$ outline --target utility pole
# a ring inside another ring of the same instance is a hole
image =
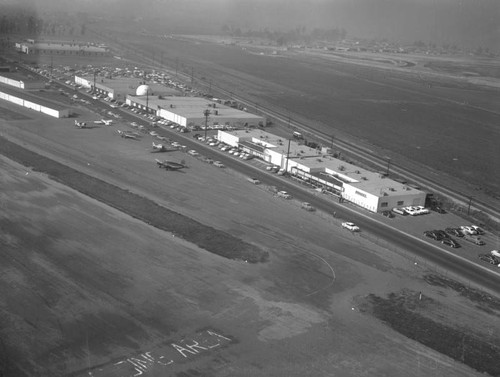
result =
[[[291,139],[289,139],[288,142],[287,156],[285,166],[285,173],[287,173],[288,166],[288,162],[290,150]]]
[[[211,95],[212,91],[212,79],[210,79],[209,82],[209,93],[207,94]]]
[[[194,69],[195,68],[191,67],[191,84],[193,84]]]
[[[205,109],[203,113],[203,114],[205,117],[205,134],[204,139],[206,142],[207,136],[207,128],[208,118],[210,114],[210,110],[206,109]]]
[[[98,71],[94,70],[93,75],[93,85],[92,92],[93,94],[96,90],[96,78],[97,72]]]
[[[387,167],[387,173],[386,171],[387,176],[389,176],[389,172],[390,168],[391,158],[387,157],[388,164]]]
[[[176,62],[175,73],[176,78],[178,78],[178,68],[179,60],[180,59],[176,58]]]
[[[149,106],[148,108],[149,100],[149,88],[147,88],[146,93],[146,112],[149,113]]]
[[[471,196],[468,197],[469,199],[467,214],[468,216],[470,215],[470,211],[472,200],[473,197]]]

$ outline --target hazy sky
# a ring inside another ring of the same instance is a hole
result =
[[[254,29],[287,30],[298,27],[305,27],[308,31],[316,28],[345,28],[350,36],[384,38],[406,42],[421,40],[427,42],[468,44],[472,43],[491,47],[500,50],[500,0],[0,0],[0,4],[25,2],[43,14],[54,9],[67,12],[82,10],[94,13],[103,12],[130,18],[153,18],[165,20],[165,28],[170,32],[175,32],[175,28],[182,26],[183,32],[190,27],[198,31],[218,32],[224,24],[245,29]]]

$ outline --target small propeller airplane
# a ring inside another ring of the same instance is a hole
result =
[[[75,127],[80,128],[89,128],[91,127],[87,126],[87,123],[85,122],[78,122],[76,119],[74,122]]]
[[[162,160],[155,159],[156,162],[159,168],[163,168],[167,170],[177,170],[185,168],[185,165],[175,162],[166,160],[160,161]]]
[[[93,122],[96,124],[102,124],[108,126],[112,125],[113,121],[112,119],[109,120],[103,119],[99,120]]]
[[[117,130],[117,133],[123,138],[127,138],[135,140],[138,140],[138,136],[134,134],[126,132],[119,130]]]

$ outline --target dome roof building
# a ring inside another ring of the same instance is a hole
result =
[[[137,87],[136,91],[136,95],[139,96],[144,96],[149,94],[147,93],[151,94],[151,91],[149,86],[147,85],[141,85]]]

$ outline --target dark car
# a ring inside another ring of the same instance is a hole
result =
[[[442,244],[449,246],[453,248],[459,248],[460,246],[460,244],[456,242],[456,241],[451,238],[446,238],[441,241]]]
[[[394,218],[395,216],[393,212],[388,210],[387,211],[383,211],[382,214],[384,216],[390,218]]]
[[[440,214],[445,214],[446,212],[442,207],[438,206],[435,206],[431,207],[432,210]]]
[[[490,264],[495,265],[500,267],[500,260],[497,258],[491,255],[487,254],[479,254],[479,259]]]
[[[453,235],[457,237],[463,237],[464,235],[461,231],[460,229],[456,228],[446,228],[445,230],[448,234]]]
[[[433,231],[426,231],[425,230],[424,235],[427,237],[431,238],[435,240],[440,240],[439,236]]]
[[[434,233],[438,236],[438,240],[440,240],[450,238],[450,237],[445,231],[441,230],[433,230]]]

